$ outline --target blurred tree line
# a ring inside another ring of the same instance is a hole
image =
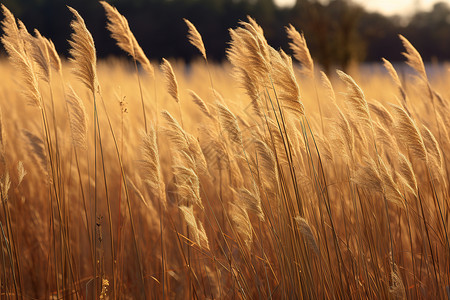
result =
[[[188,42],[186,26],[182,19],[186,18],[195,24],[202,36],[210,59],[218,61],[223,60],[229,37],[228,28],[236,27],[239,20],[245,20],[247,15],[252,16],[263,28],[269,43],[276,48],[281,47],[289,53],[288,42],[284,27],[290,23],[305,34],[313,58],[327,70],[335,66],[346,69],[352,62],[369,61],[379,61],[382,56],[392,61],[401,60],[402,47],[397,35],[402,34],[412,42],[426,61],[435,58],[447,61],[450,57],[450,7],[444,3],[437,3],[430,12],[418,12],[406,20],[402,17],[387,17],[378,13],[367,12],[363,8],[345,0],[318,1],[314,0],[298,0],[293,8],[278,8],[272,0],[109,0],[128,20],[131,28],[147,55],[154,60],[163,57],[181,57],[188,61],[200,55]],[[79,11],[93,35],[100,57],[119,54],[123,55],[105,29],[106,19],[103,9],[97,1],[87,0],[4,0],[3,4],[27,25],[28,29],[36,28],[44,35],[53,40],[59,52],[66,55],[68,47],[67,41],[71,32],[69,25],[72,17],[66,5],[71,6]]]

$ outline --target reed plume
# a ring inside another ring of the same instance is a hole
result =
[[[4,33],[1,39],[3,44],[5,44],[5,40],[10,46],[10,48],[14,48],[18,52],[22,54],[24,53],[24,42],[21,34],[16,22],[14,15],[2,3],[1,6],[3,12],[4,18],[1,22],[2,28]],[[5,46],[6,51],[11,55],[8,50],[9,48]]]
[[[99,89],[96,67],[97,62],[95,44],[91,34],[88,30],[83,19],[75,9],[68,7],[69,9],[76,18],[71,22],[71,26],[74,32],[72,34],[69,43],[71,47],[70,52],[71,56],[70,61],[74,63],[73,74],[95,95]]]
[[[37,67],[35,69],[40,79],[44,80],[45,82],[50,83],[51,77],[50,69],[51,69],[50,57],[48,49],[48,44],[45,38],[40,34],[38,30],[35,30],[35,38],[30,35],[28,37],[28,42],[30,51],[29,55],[32,59]]]
[[[1,40],[9,56],[9,58],[15,69],[19,71],[21,75],[23,84],[21,91],[30,104],[41,108],[42,97],[39,90],[38,81],[34,68],[32,59],[30,59],[25,50],[25,43],[23,38],[23,34],[19,28],[13,15],[3,4],[2,6],[3,12],[5,16],[4,20],[1,22],[3,30],[5,34],[2,36]],[[24,25],[20,27],[26,31],[27,36],[25,37],[26,39],[29,35]]]
[[[371,121],[368,104],[366,100],[363,92],[361,88],[355,82],[352,77],[341,71],[337,70],[338,76],[339,74],[340,79],[346,83],[347,89],[346,99],[350,105],[352,114],[355,115],[359,122],[369,128],[372,126]]]
[[[151,125],[147,133],[143,134],[142,141],[141,152],[142,158],[140,162],[141,170],[141,174],[142,178],[145,183],[150,189],[151,193],[159,200],[163,203],[164,207],[167,205],[164,180],[163,179],[159,153],[157,142],[156,129]]]
[[[411,163],[402,153],[398,153],[399,170],[399,174],[401,179],[405,185],[408,191],[410,191],[413,195],[417,196],[418,186],[415,174],[414,173],[413,168]]]
[[[193,206],[188,206],[180,205],[179,208],[182,213],[187,224],[190,230],[189,232],[193,237],[196,244],[207,249],[209,249],[209,245],[206,233],[204,228],[200,221],[198,221],[194,215]]]
[[[391,129],[394,123],[394,119],[390,112],[379,102],[376,100],[368,104],[371,113],[374,113],[383,124],[386,128]]]
[[[189,31],[188,32],[188,38],[191,44],[197,48],[201,53],[205,60],[207,60],[206,52],[202,38],[200,34],[197,30],[195,26],[188,20],[184,18],[185,19],[183,19],[188,27]]]
[[[153,77],[154,75],[154,70],[152,65],[137,41],[129,26],[127,19],[122,15],[119,12],[116,8],[104,1],[99,1],[104,8],[108,19],[107,29],[111,32],[112,39],[116,40],[117,44],[121,49],[129,54],[134,60],[139,62],[148,74]]]
[[[45,40],[47,44],[47,48],[49,55],[51,65],[57,72],[61,72],[62,68],[61,60],[54,45],[52,41],[48,39],[45,39]]]
[[[209,109],[205,102],[202,100],[200,96],[193,91],[192,90],[188,90],[188,91],[191,96],[192,100],[197,106],[207,117],[212,119],[213,117],[211,114]]]
[[[27,171],[25,169],[22,161],[19,161],[17,166],[18,176],[18,181],[17,186],[19,186],[22,182],[24,178],[27,174]]]
[[[189,206],[194,204],[204,210],[204,207],[200,195],[200,182],[198,177],[194,170],[181,165],[174,165],[173,168],[173,172],[176,182],[177,194],[179,198],[179,205],[187,205]]]
[[[237,232],[240,236],[244,243],[244,244],[249,252],[251,249],[253,238],[253,228],[250,221],[247,211],[243,207],[237,203],[231,203],[230,209],[229,213],[234,226]]]
[[[244,188],[239,189],[239,196],[242,203],[246,210],[252,212],[262,221],[264,221],[264,214],[261,207],[261,200],[258,188],[254,183],[251,190]]]
[[[295,218],[299,231],[302,235],[309,249],[313,251],[317,256],[320,256],[320,253],[318,245],[315,238],[311,227],[308,223],[304,218],[300,216],[296,216]]]
[[[173,118],[171,114],[167,111],[162,111],[162,115],[165,121],[167,126],[164,130],[165,131],[167,135],[169,140],[173,143],[173,145],[176,149],[183,150],[187,151],[189,148],[189,143],[188,138],[185,132],[181,127],[175,118]]]
[[[46,172],[47,172],[47,159],[45,147],[44,145],[44,141],[38,136],[27,130],[23,130],[23,133],[30,147],[33,154],[34,154],[38,161],[42,169]]]
[[[88,123],[88,119],[86,111],[84,105],[82,101],[75,92],[70,85],[68,92],[66,96],[66,101],[68,106],[69,120],[72,136],[72,141],[75,147],[77,147],[83,150],[87,150],[87,139]]]
[[[403,88],[402,84],[398,75],[395,69],[391,63],[387,60],[384,58],[382,58],[383,64],[386,69],[394,82],[401,96],[402,102],[402,104],[406,106],[406,94]]]
[[[332,103],[336,104],[336,96],[332,85],[328,77],[325,72],[322,71],[320,72],[321,76],[322,85],[326,92],[328,96]]]
[[[178,103],[180,102],[178,91],[178,84],[172,67],[170,63],[170,62],[163,58],[163,61],[161,65],[161,68],[163,72],[165,79],[168,91],[172,98]]]
[[[390,104],[394,111],[395,119],[395,128],[397,133],[397,137],[402,144],[407,146],[417,158],[427,162],[427,152],[424,144],[423,139],[415,123],[407,113],[404,109],[398,106]]]
[[[304,115],[304,107],[301,101],[300,89],[298,85],[293,71],[292,60],[288,55],[281,50],[278,52],[271,48],[272,76],[274,82],[276,86],[277,96],[283,108],[290,112],[295,114],[295,117],[299,117]]]
[[[402,53],[405,57],[407,59],[406,63],[419,73],[419,74],[423,80],[427,81],[427,76],[424,64],[421,56],[419,53],[413,46],[404,36],[400,35],[399,36],[400,40],[401,38],[402,43],[406,50],[407,51]]]
[[[236,117],[225,105],[218,102],[216,104],[218,112],[219,122],[222,129],[224,131],[227,133],[230,140],[240,145],[242,145],[242,136]]]
[[[399,190],[397,185],[394,181],[391,174],[387,168],[383,160],[379,157],[378,161],[379,161],[381,180],[382,178],[384,196],[387,200],[401,208],[405,208],[404,200],[402,195]]]
[[[304,36],[303,33],[301,34],[297,31],[293,25],[289,24],[289,26],[285,28],[287,33],[288,37],[291,41],[289,45],[294,54],[294,57],[302,64],[303,68],[305,74],[312,78],[314,77],[314,64]]]

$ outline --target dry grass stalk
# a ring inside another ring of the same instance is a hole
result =
[[[187,19],[183,19],[188,27],[189,29],[188,34],[188,38],[191,44],[197,48],[201,53],[205,60],[207,60],[206,52],[202,38],[200,34],[197,30],[195,26],[188,20]]]
[[[177,103],[181,100],[179,98],[178,88],[178,84],[172,67],[170,63],[170,62],[163,58],[163,61],[161,65],[161,68],[163,72],[165,79],[167,87],[169,93],[172,97]]]
[[[312,78],[314,77],[314,64],[307,45],[304,35],[298,32],[293,25],[289,24],[286,30],[288,36],[291,41],[289,45],[294,54],[294,56],[302,65],[306,74]]]
[[[427,162],[427,152],[421,135],[415,123],[409,116],[404,109],[395,105],[391,105],[394,111],[395,119],[395,126],[397,133],[397,137],[402,144],[407,146],[410,151],[419,159]]]
[[[409,191],[414,195],[417,196],[418,186],[415,174],[414,173],[413,168],[411,163],[402,153],[398,153],[399,167],[399,173],[400,177]]]
[[[167,111],[162,111],[161,113],[168,126],[168,127],[164,128],[164,131],[168,134],[169,140],[173,143],[176,148],[181,149],[187,149],[189,148],[189,144],[187,136],[185,132],[181,127],[177,120]]]
[[[242,203],[246,210],[252,212],[262,221],[264,221],[264,214],[261,207],[261,200],[260,196],[259,191],[255,184],[254,183],[251,190],[244,188],[239,189],[239,196]]]
[[[205,102],[201,99],[201,97],[197,95],[194,91],[190,90],[189,89],[189,93],[191,96],[192,100],[198,107],[207,117],[212,119],[213,117],[211,114],[209,109]]]
[[[424,125],[422,125],[422,136],[428,153],[431,154],[436,161],[440,169],[444,168],[443,167],[444,159],[442,154],[441,147],[433,134],[429,129],[429,128]]]
[[[364,94],[362,90],[351,77],[342,71],[338,70],[337,72],[341,80],[343,80],[346,84],[348,92],[347,91],[346,98],[350,105],[352,114],[355,115],[359,123],[364,125],[369,128],[372,126],[369,111],[368,104],[365,98]]]
[[[282,51],[278,52],[271,48],[271,60],[272,64],[271,75],[276,86],[277,96],[283,108],[292,113],[294,113],[297,118],[304,115],[304,107],[301,101],[300,89],[297,83],[293,69],[292,60],[289,56]]]
[[[87,150],[87,141],[88,123],[88,119],[86,111],[84,105],[82,101],[75,92],[70,85],[66,96],[66,100],[68,107],[68,111],[69,115],[70,125],[72,136],[72,141],[75,147],[77,147],[83,150]]]
[[[354,183],[375,191],[382,191],[382,185],[383,183],[375,162],[372,158],[366,157],[364,161],[365,161],[365,165],[358,168],[354,175],[351,179]]]
[[[249,252],[251,249],[253,238],[253,228],[250,221],[247,211],[238,204],[232,203],[230,207],[230,211],[229,213],[234,226],[237,232],[240,236],[244,243],[244,244]]]
[[[242,135],[235,115],[224,105],[218,102],[216,104],[218,112],[219,119],[220,125],[223,131],[225,131],[228,135],[231,141],[232,141],[240,145],[242,145]]]
[[[394,119],[390,112],[379,102],[377,101],[372,101],[374,102],[369,103],[370,112],[374,113],[382,123],[383,123],[386,128],[391,129],[394,123]]]
[[[397,184],[394,181],[391,174],[390,173],[382,159],[379,156],[379,162],[381,177],[383,185],[383,191],[385,196],[387,200],[400,207],[401,208],[405,208],[404,199],[398,188]]]
[[[401,38],[402,43],[406,50],[406,52],[402,53],[406,58],[407,60],[407,64],[417,71],[423,80],[427,81],[427,76],[423,62],[423,61],[419,53],[413,46],[404,36],[400,35],[399,36],[400,40]]]
[[[321,76],[322,85],[326,92],[328,96],[332,103],[336,104],[336,98],[334,90],[332,85],[327,75],[322,71],[320,72]]]
[[[33,153],[37,158],[40,165],[43,170],[47,171],[47,159],[46,152],[43,140],[41,138],[27,130],[24,130],[23,133],[26,138],[29,145],[30,146]]]
[[[179,205],[185,205],[189,206],[194,204],[204,210],[204,207],[200,195],[200,182],[198,177],[194,170],[190,168],[185,167],[181,165],[175,165],[173,168],[173,172],[175,179],[177,191]]]
[[[161,169],[159,152],[157,142],[156,131],[152,125],[146,134],[143,134],[142,141],[141,151],[142,155],[141,164],[141,174],[142,178],[145,183],[150,189],[152,194],[160,201],[166,206],[166,199],[165,186],[162,174],[162,169]]]
[[[58,72],[60,72],[62,71],[62,67],[61,60],[54,45],[52,41],[48,39],[45,39],[45,40],[47,44],[47,49],[49,54],[51,66]]]
[[[178,207],[182,213],[187,224],[190,230],[190,234],[193,236],[194,242],[198,245],[207,249],[209,249],[209,245],[206,233],[204,228],[200,221],[198,221],[194,215],[193,206],[186,206],[182,205]]]
[[[398,75],[395,69],[391,63],[387,60],[383,58],[382,59],[384,66],[388,72],[394,82],[394,83],[399,91],[402,98],[402,103],[405,104],[406,104],[406,94],[403,88],[402,84]]]
[[[24,178],[27,174],[27,171],[25,169],[22,161],[19,161],[17,166],[18,176],[18,185],[17,183],[18,187],[22,182]]]
[[[11,62],[21,75],[23,84],[21,91],[29,102],[30,104],[41,108],[41,95],[38,84],[38,79],[34,70],[33,63],[25,51],[25,44],[23,35],[24,35],[18,27],[14,17],[10,11],[3,5],[2,6],[3,12],[5,16],[4,20],[2,22],[2,28],[5,33],[2,37],[1,40],[9,56]],[[26,33],[26,39],[29,35],[24,26],[20,26]]]
[[[241,27],[234,30],[230,28],[231,44],[230,49],[227,49],[227,56],[233,66],[236,73],[246,70],[251,79],[257,82],[265,81],[270,70],[270,58],[269,47],[261,29],[252,18],[250,23],[240,22]]]
[[[391,281],[389,289],[389,293],[392,298],[398,300],[402,300],[407,299],[406,294],[406,290],[397,265],[394,262],[393,266],[395,266],[391,270]]]
[[[312,230],[311,227],[308,223],[304,218],[300,216],[296,216],[295,219],[296,222],[299,230],[303,237],[309,249],[313,251],[317,256],[320,256],[320,251]]]
[[[75,19],[71,22],[71,26],[74,31],[71,36],[69,43],[71,47],[70,52],[71,56],[70,61],[75,64],[73,72],[94,95],[99,89],[96,67],[97,62],[95,45],[91,34],[88,30],[83,19],[75,9],[68,7],[75,17]]]
[[[112,38],[116,40],[118,46],[132,57],[141,64],[144,69],[150,76],[154,77],[154,70],[149,60],[140,46],[130,28],[127,20],[124,16],[120,14],[116,8],[104,1],[100,1],[106,12],[108,20],[107,28],[111,33]]]

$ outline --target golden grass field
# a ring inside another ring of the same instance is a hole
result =
[[[360,73],[357,66],[347,74],[340,71],[325,76],[314,64],[304,39],[292,26],[287,29],[294,58],[267,45],[262,29],[252,19],[235,25],[227,53],[229,62],[220,65],[210,64],[199,32],[187,20],[186,35],[199,51],[199,58],[189,68],[181,61],[150,62],[134,38],[124,17],[112,7],[102,2],[107,12],[110,32],[124,51],[124,58],[96,61],[95,45],[81,16],[74,10],[71,60],[61,62],[52,44],[37,32],[33,35],[3,6],[3,42],[10,58],[0,62],[1,128],[0,290],[2,298],[37,299],[187,299],[362,299],[447,299],[450,294],[449,200],[450,98],[450,70],[429,81],[419,52],[402,36],[409,73],[399,75],[388,61],[384,62],[387,72]]]

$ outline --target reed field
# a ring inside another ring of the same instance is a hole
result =
[[[450,295],[450,248],[449,233],[450,68],[429,79],[420,54],[404,36],[398,36],[405,48],[402,72],[398,72],[387,59],[380,62],[384,67],[371,72],[360,72],[357,65],[346,73],[338,70],[327,75],[315,65],[300,29],[286,24],[286,37],[291,41],[290,49],[273,49],[267,42],[262,28],[250,17],[231,28],[226,63],[208,63],[208,42],[190,21],[186,20],[186,38],[199,50],[198,59],[189,65],[169,57],[150,62],[129,27],[125,16],[105,2],[101,2],[109,22],[105,24],[124,56],[97,61],[95,43],[81,15],[71,7],[70,60],[61,59],[51,41],[27,27],[2,5],[2,43],[7,52],[0,64],[0,134],[0,250],[0,291],[2,299],[343,299],[448,299]]]

